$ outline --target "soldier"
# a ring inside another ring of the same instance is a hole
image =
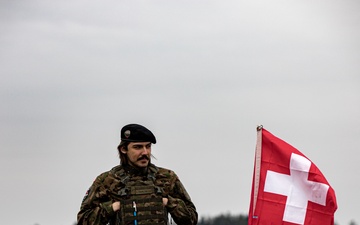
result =
[[[175,173],[168,169],[158,167],[151,163],[151,146],[156,143],[156,139],[152,132],[143,126],[136,124],[130,124],[125,126],[121,130],[121,141],[118,147],[120,159],[120,165],[116,166],[110,170],[99,175],[95,180],[83,199],[80,210],[77,216],[78,225],[104,225],[108,224],[113,225],[143,225],[168,224],[168,212],[177,225],[197,225],[198,216],[196,209],[189,195]]]

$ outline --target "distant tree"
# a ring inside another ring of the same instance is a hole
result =
[[[351,220],[349,225],[357,225],[357,223],[355,221]]]
[[[198,225],[247,225],[248,221],[248,217],[243,215],[241,215],[233,216],[229,214],[225,215],[221,214],[221,215],[209,218],[201,218],[198,223]]]

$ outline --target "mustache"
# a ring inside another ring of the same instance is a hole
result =
[[[139,157],[137,161],[143,160],[144,159],[149,160],[149,157],[146,155],[141,156],[140,159]]]

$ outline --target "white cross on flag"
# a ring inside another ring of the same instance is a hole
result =
[[[249,213],[248,225],[334,225],[334,214],[337,208],[335,193],[319,169],[305,156],[299,151],[293,147],[270,133],[259,126],[257,137],[252,189]]]

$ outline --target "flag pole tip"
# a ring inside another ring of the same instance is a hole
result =
[[[264,125],[258,125],[257,127],[257,131],[258,131],[262,130],[263,126]]]

